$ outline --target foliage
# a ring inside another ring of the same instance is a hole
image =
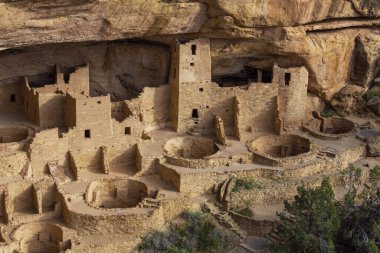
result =
[[[327,110],[329,111],[325,111],[321,113],[321,116],[328,118],[328,117],[332,117],[336,115],[336,112],[333,110]]]
[[[245,179],[236,179],[235,185],[234,186],[232,190],[232,192],[238,192],[242,190],[246,190],[261,189],[263,188],[262,185],[251,180]]]
[[[374,91],[368,90],[368,91],[364,93],[362,97],[366,100],[368,101],[369,100],[373,98],[374,97],[380,97],[380,92],[376,91]]]
[[[307,252],[376,253],[380,252],[380,192],[377,187],[380,179],[380,167],[376,166],[370,170],[369,176],[370,188],[365,190],[359,196],[357,186],[362,174],[362,170],[350,165],[347,173],[350,179],[349,185],[349,189],[342,202],[334,201],[334,194],[328,179],[324,179],[319,187],[312,189],[307,189],[303,186],[299,187],[293,202],[285,202],[285,212],[278,214],[281,222],[279,229],[282,240],[272,248],[276,252]]]
[[[246,208],[238,210],[235,212],[243,216],[248,217],[253,217],[253,213],[251,209],[249,208]]]
[[[292,203],[285,201],[285,207],[286,213],[278,214],[281,224],[279,228],[280,234],[286,238],[283,244],[277,245],[277,251],[282,252],[321,252],[321,245],[325,245],[328,251],[333,251],[334,247],[332,243],[334,236],[340,225],[340,222],[336,203],[334,203],[334,194],[331,185],[327,179],[323,179],[321,186],[314,189],[306,189],[304,186],[298,187],[296,195]]]
[[[185,211],[182,215],[185,221],[183,224],[166,232],[155,232],[148,236],[139,247],[139,250],[149,253],[189,253],[198,252],[205,253],[222,252],[228,242],[227,237],[222,232],[217,229],[216,224],[209,214],[197,212]]]
[[[337,238],[337,242],[340,246],[342,252],[379,252],[380,248],[380,193],[377,187],[380,177],[380,166],[376,166],[370,170],[369,180],[371,187],[360,194],[361,202],[359,205],[355,203],[355,196],[352,194],[347,194],[345,200],[342,210],[342,226]],[[357,192],[356,188],[352,192]]]

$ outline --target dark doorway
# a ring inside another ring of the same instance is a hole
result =
[[[16,102],[16,97],[13,93],[10,97],[10,101],[12,102]]]
[[[262,74],[262,82],[265,83],[271,83],[272,81],[272,71],[264,71],[263,69]]]
[[[91,138],[91,134],[90,130],[85,130],[85,134],[84,132],[85,136],[85,138]]]
[[[125,127],[125,135],[131,135],[131,128],[129,127]]]
[[[289,85],[291,80],[291,73],[285,73],[285,85]]]
[[[196,55],[197,46],[195,45],[191,45],[191,47],[192,55]]]
[[[198,110],[199,109],[193,109],[192,112],[192,118],[198,118],[199,117]]]

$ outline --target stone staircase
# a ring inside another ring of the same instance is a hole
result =
[[[156,199],[150,198],[145,198],[139,205],[140,208],[159,208],[160,206],[160,201]]]
[[[275,228],[272,232],[266,235],[265,237],[274,243],[278,242],[281,239],[278,233],[279,231]]]
[[[188,131],[186,132],[189,134],[193,136],[201,136],[201,133],[199,125],[198,127],[199,121],[200,120],[196,119],[194,121],[196,124]]]
[[[327,157],[333,158],[336,157],[337,153],[336,149],[335,149],[331,147],[324,147],[320,149],[317,155],[317,158],[324,159]]]
[[[240,227],[231,217],[228,213],[228,212],[220,210],[219,208],[211,203],[207,202],[205,202],[202,208],[205,211],[211,214],[219,223],[219,224],[233,232],[237,235],[238,235],[241,240],[244,240],[247,236],[247,232]]]

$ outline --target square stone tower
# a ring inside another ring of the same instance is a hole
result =
[[[169,81],[171,92],[171,119],[173,128],[178,132],[184,132],[187,130],[183,127],[181,127],[180,120],[187,117],[191,118],[196,111],[188,111],[180,107],[180,102],[184,97],[189,98],[191,95],[193,100],[202,99],[196,96],[197,92],[188,92],[190,89],[183,89],[184,86],[199,82],[211,82],[211,65],[210,40],[202,38],[183,42],[177,40],[173,44],[172,49],[171,67]]]

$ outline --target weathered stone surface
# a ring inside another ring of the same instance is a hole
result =
[[[375,156],[373,157],[380,156],[380,136],[376,136],[374,137],[370,137],[368,140],[368,152],[369,156]]]
[[[369,106],[376,114],[380,116],[380,97],[375,97],[371,99],[370,99],[367,104],[367,106]]]
[[[355,49],[353,53],[352,60],[352,70],[350,75],[351,81],[361,86],[366,87],[374,80],[379,72],[380,68],[380,35],[372,33],[374,34],[368,34],[365,36],[359,36],[356,38]]]
[[[334,97],[334,98],[331,102],[332,107],[337,111],[348,114],[357,111],[362,104],[363,106],[364,101],[362,97],[363,92],[364,93],[365,89],[361,87],[353,85],[348,85],[342,89],[338,95]]]
[[[348,83],[352,82],[365,87],[372,81],[379,69],[378,57],[379,49],[380,5],[377,0],[268,0],[246,0],[240,1],[218,0],[168,0],[164,1],[152,0],[84,0],[30,1],[3,1],[0,5],[0,48],[11,48],[19,46],[51,43],[112,40],[138,37],[168,43],[173,36],[209,37],[216,41],[212,50],[215,57],[213,63],[214,75],[234,74],[241,71],[248,64],[258,66],[268,66],[274,61],[288,65],[299,66],[305,64],[310,74],[309,90],[315,94],[329,100]]]

